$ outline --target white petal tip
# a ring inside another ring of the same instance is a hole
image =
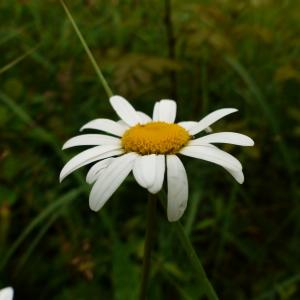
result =
[[[241,135],[243,138],[241,143],[240,146],[254,146],[255,142],[254,144],[254,140],[249,137],[250,136]]]
[[[89,207],[92,211],[96,212],[100,209],[97,209],[97,205],[96,201],[92,201],[92,198],[90,193],[89,203]]]
[[[150,188],[149,187],[148,192],[154,195],[156,194],[161,190],[154,190]]]
[[[244,182],[244,176],[243,175],[238,178],[236,178],[234,179],[238,182],[236,183],[243,184]]]
[[[94,121],[89,121],[89,122],[83,125],[79,130],[79,132],[81,132],[86,129],[89,129],[89,125]]]
[[[126,104],[128,101],[126,99],[121,96],[117,95],[115,95],[111,97],[110,96],[109,101],[110,103],[113,108],[114,108],[121,104],[125,102]]]
[[[247,146],[254,146],[255,143],[254,142],[251,138],[249,138],[250,140],[249,141],[249,145]]]
[[[234,113],[232,112],[236,112],[239,110],[236,108],[232,108],[228,107],[230,108],[222,108],[218,110],[227,110],[229,112]]]
[[[120,99],[123,100],[124,98],[118,95],[114,95],[109,98],[110,103],[113,102],[120,100]]]
[[[62,150],[64,150],[68,148],[68,143],[67,142],[62,146]]]
[[[254,146],[255,143],[254,142],[251,138],[248,138],[248,139],[243,142],[245,143],[243,143],[239,146],[244,146],[249,147],[250,146]]]
[[[59,181],[60,183],[69,175],[65,173],[64,169],[63,169],[60,174],[59,177]]]
[[[172,217],[168,216],[168,221],[171,222],[176,222],[181,218],[179,217]]]
[[[103,206],[99,206],[99,202],[95,201],[91,201],[91,198],[89,201],[89,206],[92,211],[97,212],[104,206],[102,205]]]
[[[113,96],[109,98],[109,103],[110,101],[111,106],[113,106],[115,102],[116,101],[115,96]]]
[[[164,103],[175,104],[176,106],[176,101],[175,101],[171,99],[163,99],[159,101],[161,102],[159,103]]]
[[[227,109],[228,113],[233,113],[238,112],[238,109],[234,108],[226,108],[228,109],[225,108],[226,111]]]
[[[90,209],[95,212],[99,211],[97,210],[99,209],[97,209],[91,205],[90,204]]]
[[[239,184],[243,184],[244,180],[244,176],[243,172],[234,173],[230,172],[231,174],[234,178]]]

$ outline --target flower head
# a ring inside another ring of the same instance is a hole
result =
[[[14,291],[13,290],[11,287],[7,287],[5,288],[0,290],[0,300],[12,300],[13,298]]]
[[[82,152],[74,157],[65,165],[60,174],[61,181],[67,176],[82,166],[96,162],[87,173],[86,181],[93,186],[90,195],[89,203],[92,210],[97,211],[101,209],[106,202],[130,173],[132,171],[137,182],[151,193],[158,193],[162,188],[166,172],[168,192],[168,198],[167,213],[169,221],[177,221],[182,215],[187,205],[188,193],[188,182],[185,169],[178,155],[183,155],[208,161],[219,165],[226,169],[239,183],[243,183],[244,177],[241,164],[236,158],[213,145],[219,143],[226,143],[244,146],[254,146],[252,139],[244,135],[232,132],[213,133],[197,138],[195,136],[223,117],[238,110],[231,108],[219,109],[209,114],[198,122],[190,121],[174,123],[177,109],[176,102],[169,100],[161,100],[155,104],[152,118],[145,114],[134,109],[129,102],[120,96],[114,96],[109,99],[112,106],[120,118],[119,122],[107,119],[96,119],[89,122],[80,129],[94,129],[109,134],[86,134],[73,137],[64,144],[63,149],[79,146],[96,146]]]

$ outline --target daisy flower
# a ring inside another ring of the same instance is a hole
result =
[[[7,287],[5,288],[0,290],[0,300],[12,300],[13,298],[14,291],[13,290],[11,287]]]
[[[178,155],[183,155],[211,162],[221,166],[231,174],[237,182],[243,183],[244,177],[241,163],[235,158],[212,144],[225,143],[243,146],[254,146],[253,140],[245,135],[233,132],[226,132],[214,133],[199,137],[195,136],[222,118],[238,110],[233,108],[226,108],[217,110],[209,114],[198,122],[190,121],[175,123],[177,106],[174,100],[161,100],[155,104],[152,118],[142,112],[135,110],[129,102],[120,96],[114,96],[110,98],[110,103],[120,118],[119,122],[108,119],[95,119],[84,125],[80,130],[94,129],[108,134],[85,134],[76,136],[70,139],[63,145],[63,149],[79,146],[95,146],[82,152],[74,157],[65,165],[60,174],[60,181],[79,168],[88,164],[95,163],[88,172],[86,178],[86,182],[93,185],[89,198],[90,208],[95,211],[99,211],[125,179],[131,171],[138,184],[153,194],[158,193],[162,188],[166,173],[168,195],[167,214],[169,221],[177,221],[183,214],[187,206],[188,194],[188,181],[186,171]]]

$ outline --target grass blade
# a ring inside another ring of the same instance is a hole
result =
[[[70,11],[63,0],[59,0],[64,9],[66,14],[74,29],[81,43],[85,50],[87,55],[93,66],[100,81],[103,86],[108,97],[114,96],[113,95],[112,91],[107,82],[94,57],[85,40],[74,19]]]
[[[45,223],[40,230],[33,240],[32,240],[30,245],[24,254],[23,254],[21,259],[20,262],[16,268],[16,272],[19,272],[29,258],[30,256],[41,240],[51,226],[60,215],[61,210],[52,215],[50,219],[47,221]]]
[[[9,70],[20,62],[24,60],[24,59],[35,51],[39,47],[37,46],[29,50],[25,53],[14,60],[7,64],[1,68],[0,69],[0,75],[4,73]]]
[[[15,252],[21,244],[34,229],[50,215],[58,209],[58,208],[66,205],[77,197],[83,190],[82,187],[81,189],[73,190],[52,203],[45,209],[35,218],[31,221],[31,222],[25,229],[22,233],[12,245],[6,255],[2,261],[0,266],[0,270],[2,270],[10,258]]]

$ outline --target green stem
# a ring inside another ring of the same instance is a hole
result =
[[[144,251],[143,265],[142,274],[142,278],[140,290],[140,294],[139,298],[140,300],[144,300],[146,299],[148,282],[150,270],[151,258],[151,252],[153,244],[154,234],[155,230],[154,230],[156,215],[156,204],[157,202],[156,197],[149,193],[148,199],[147,212],[147,216],[146,233]]]
[[[196,272],[199,281],[205,293],[209,300],[219,300],[219,299],[213,287],[208,278],[200,260],[196,253],[192,244],[190,240],[186,234],[184,229],[182,225],[179,221],[173,223],[176,233],[191,263],[191,264]],[[164,208],[166,208],[165,200],[164,202],[162,198],[163,197],[159,197],[160,200]]]
[[[87,54],[94,68],[97,75],[108,97],[114,96],[113,95],[113,93],[106,80],[94,57],[87,44],[76,23],[71,13],[63,0],[60,0],[61,4],[63,7],[67,16],[73,27],[77,35]]]
[[[198,278],[202,286],[205,291],[205,293],[210,300],[219,300],[219,299],[213,287],[208,278],[199,258],[196,253],[191,242],[185,233],[184,229],[181,223],[179,222],[175,222],[173,226],[175,227],[177,235],[183,247],[189,258],[192,265],[197,273]]]

